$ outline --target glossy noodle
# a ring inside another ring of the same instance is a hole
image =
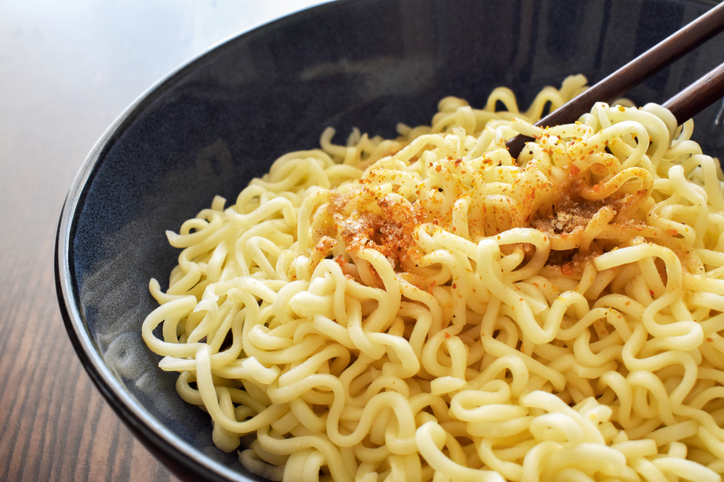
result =
[[[484,109],[475,109],[459,98],[443,98],[430,126],[398,126],[399,138],[387,140],[353,131],[346,145],[332,144],[333,130],[323,132],[320,149],[290,153],[279,158],[264,177],[252,181],[229,208],[221,197],[167,238],[181,252],[165,293],[153,279],[149,290],[161,305],[144,320],[143,337],[150,349],[161,356],[160,368],[178,373],[178,395],[210,413],[214,443],[225,452],[237,451],[246,469],[273,481],[438,481],[719,481],[724,469],[724,204],[720,164],[691,140],[692,122],[677,126],[672,114],[658,105],[597,104],[576,123],[541,129],[532,125],[545,109],[557,108],[585,88],[585,77],[573,76],[560,87],[541,90],[527,112],[519,112],[514,95],[506,87],[493,90]],[[504,142],[520,132],[534,137],[516,161],[506,150]]]

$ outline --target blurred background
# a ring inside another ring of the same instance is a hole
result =
[[[297,10],[325,2],[319,0],[115,0],[102,1],[0,0],[0,249],[0,428],[0,480],[147,481],[176,480],[122,425],[83,370],[67,337],[58,307],[53,274],[54,239],[63,200],[87,153],[106,129],[124,109],[160,79],[213,46],[241,32]]]

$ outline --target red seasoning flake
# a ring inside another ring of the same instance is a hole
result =
[[[347,262],[341,255],[339,255],[335,257],[334,260],[340,267],[344,269],[348,263]]]
[[[423,212],[419,204],[391,196],[380,197],[370,189],[364,187],[347,193],[333,193],[330,205],[337,234],[345,241],[347,251],[354,253],[366,248],[376,249],[396,265],[414,255],[416,245],[413,232],[423,221]]]

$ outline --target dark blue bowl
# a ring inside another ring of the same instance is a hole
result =
[[[503,84],[512,88],[525,108],[544,85],[557,85],[569,74],[584,73],[593,83],[708,9],[711,3],[664,0],[517,1],[505,0],[353,0],[325,4],[276,21],[227,41],[166,78],[131,106],[97,143],[74,181],[61,214],[57,237],[56,279],[59,302],[70,337],[88,373],[119,416],[148,447],[184,479],[262,480],[243,470],[235,454],[225,454],[213,447],[208,415],[178,399],[174,388],[175,376],[157,369],[158,358],[143,345],[140,327],[144,317],[156,306],[147,289],[150,277],[166,280],[178,253],[168,245],[163,231],[177,230],[183,221],[209,205],[216,193],[233,200],[251,178],[265,173],[274,159],[288,151],[316,147],[321,130],[332,125],[343,139],[354,125],[367,132],[393,137],[398,120],[410,125],[428,123],[440,98],[449,94],[464,97],[475,106],[483,106],[490,89]],[[628,96],[637,103],[662,102],[723,60],[724,40],[721,36],[633,90]],[[724,156],[724,127],[714,122],[722,104],[713,106],[696,118],[695,138],[710,155]]]

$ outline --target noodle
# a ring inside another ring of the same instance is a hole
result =
[[[560,89],[545,88],[522,114],[510,89],[494,89],[484,110],[472,109],[463,99],[444,98],[430,126],[398,126],[399,138],[388,140],[353,131],[346,146],[332,144],[333,130],[323,132],[320,150],[294,152],[277,159],[266,176],[252,181],[229,208],[221,197],[167,238],[181,253],[165,294],[154,279],[149,289],[160,305],[143,322],[142,336],[151,350],[162,356],[161,369],[178,372],[178,395],[208,412],[213,422],[213,441],[223,451],[239,450],[239,461],[250,471],[271,480],[400,481],[593,481],[719,481],[724,469],[724,207],[721,169],[690,137],[691,121],[679,128],[670,112],[652,103],[641,108],[598,103],[576,123],[543,129],[532,125],[547,107],[555,109],[585,88],[585,77],[568,77]],[[519,133],[535,137],[516,160],[507,153],[505,141]],[[494,112],[501,101],[508,111]]]

